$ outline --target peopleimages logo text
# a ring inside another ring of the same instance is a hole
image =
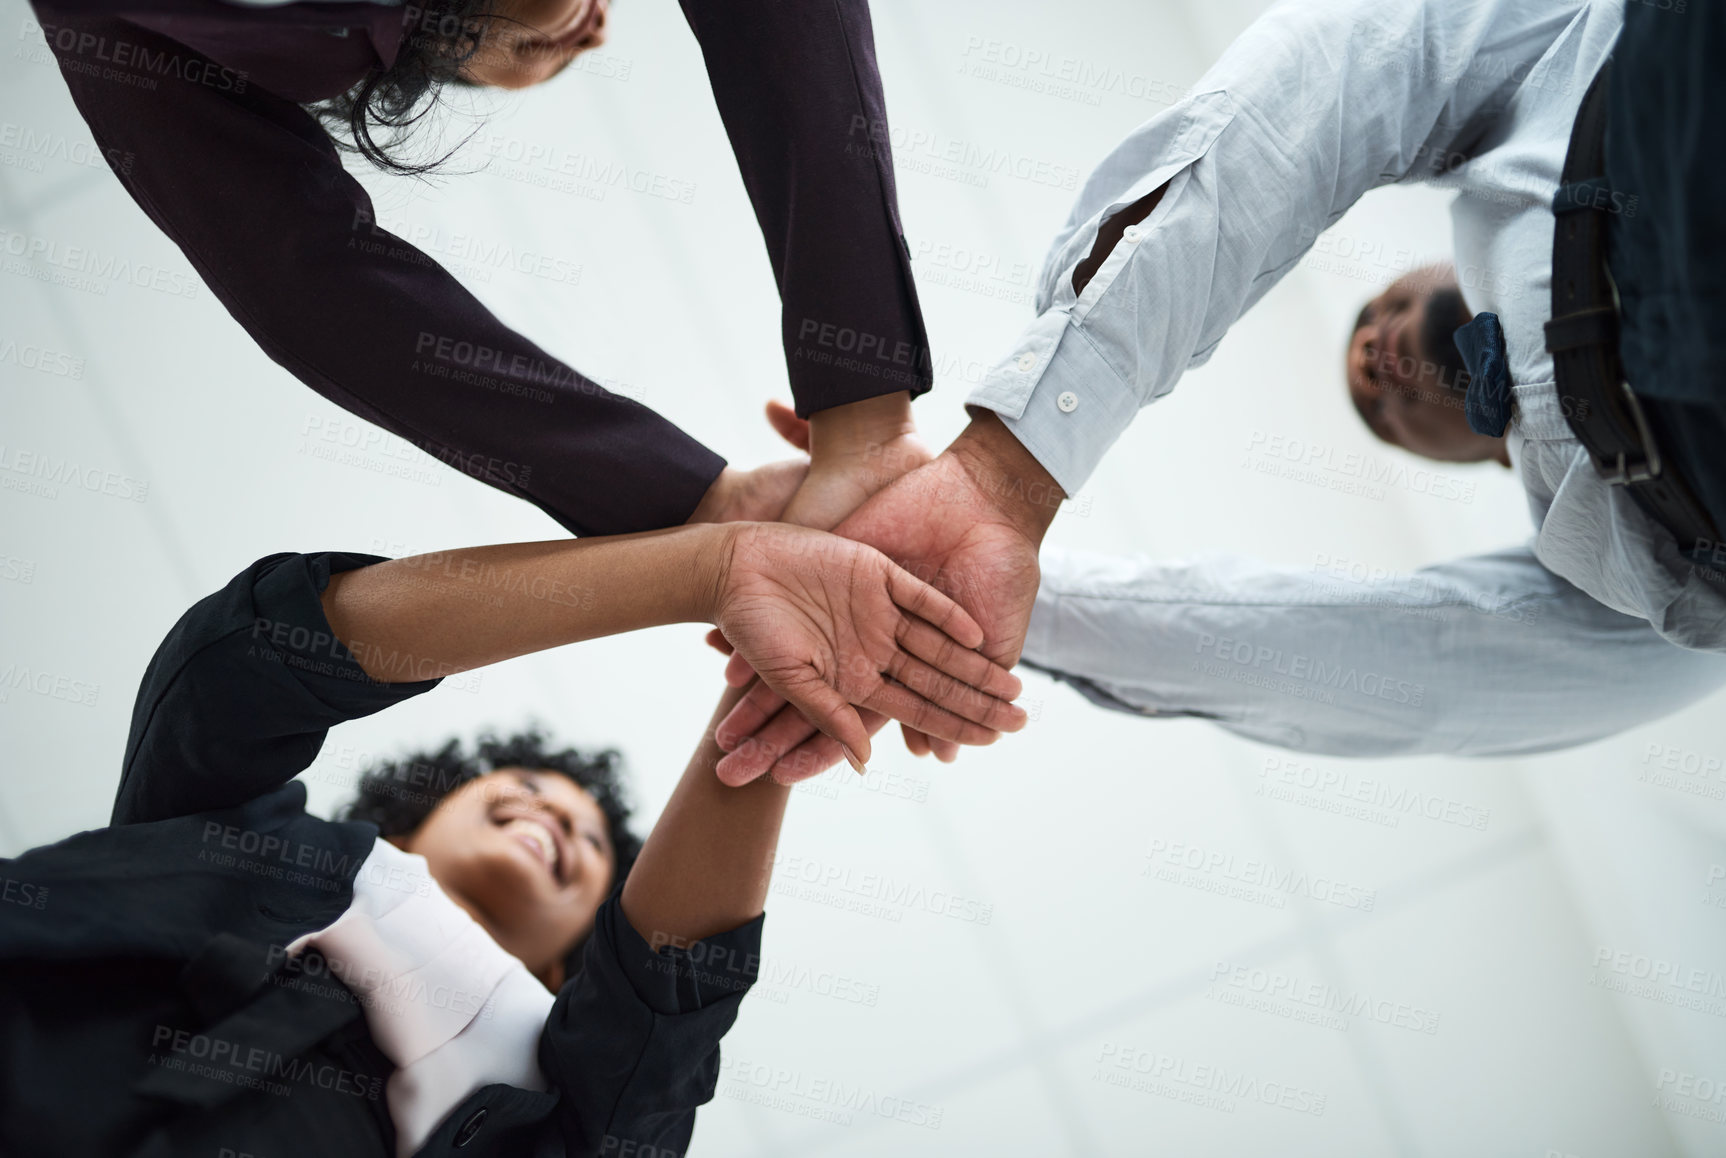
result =
[[[1417,707],[1423,705],[1425,685],[1351,667],[1328,663],[1316,657],[1201,631],[1194,652],[1244,667],[1304,681],[1339,691],[1349,691],[1399,704]]]

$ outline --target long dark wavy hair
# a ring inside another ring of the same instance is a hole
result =
[[[476,54],[485,35],[495,35],[499,18],[489,11],[494,0],[410,0],[404,11],[408,25],[392,67],[374,70],[347,93],[305,106],[315,115],[339,148],[359,154],[374,165],[389,172],[421,176],[439,167],[454,151],[432,160],[416,162],[399,155],[411,132],[437,107],[437,92],[447,83],[466,84],[461,70]]]

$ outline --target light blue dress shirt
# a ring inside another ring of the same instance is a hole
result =
[[[1042,270],[1035,321],[967,401],[995,411],[1070,495],[1077,493],[1135,415],[1208,358],[1235,320],[1262,297],[1367,190],[1398,181],[1430,181],[1468,193],[1452,205],[1458,278],[1470,309],[1498,313],[1505,330],[1516,407],[1507,442],[1537,529],[1528,549],[1455,563],[1341,599],[1314,598],[1308,578],[1250,564],[1211,568],[1049,558],[1026,659],[1090,681],[1091,693],[1133,710],[1209,713],[1245,734],[1315,751],[1506,753],[1578,744],[1674,709],[1726,681],[1726,658],[1726,637],[1726,573],[1693,564],[1626,493],[1601,481],[1564,421],[1542,328],[1550,313],[1552,203],[1578,104],[1623,27],[1623,0],[1286,0],[1253,24],[1183,100],[1132,132],[1089,177]],[[1166,643],[1196,631],[1315,663],[1425,687],[1419,705],[1342,687],[1329,701],[1268,659],[1246,665]],[[1093,248],[1102,219],[1168,183],[1156,210],[1125,233],[1080,295],[1072,292],[1071,270]],[[1525,622],[1479,606],[1537,608]],[[1435,620],[1399,609],[1433,602],[1445,613]],[[1201,606],[1184,599],[1193,589],[1209,593]]]
[[[1244,737],[1294,750],[1348,756],[1445,754],[1479,756],[1527,754],[1590,742],[1678,710],[1726,684],[1726,658],[1673,646],[1641,619],[1612,610],[1552,573],[1523,548],[1400,574],[1376,577],[1351,566],[1273,567],[1248,559],[1215,559],[1176,563],[1084,553],[1048,552],[1023,660],[1051,671],[1103,706],[1148,716],[1202,716]]]

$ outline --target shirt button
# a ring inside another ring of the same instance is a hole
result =
[[[1141,238],[1141,230],[1136,226],[1129,226],[1124,231],[1123,236],[1126,241],[1130,243],[1135,243]]]
[[[1061,393],[1057,399],[1057,407],[1064,413],[1071,413],[1076,410],[1079,404],[1078,396],[1074,392],[1068,391]]]
[[[1016,364],[1018,369],[1022,372],[1028,372],[1033,368],[1036,363],[1036,354],[1027,351],[1018,358]]]

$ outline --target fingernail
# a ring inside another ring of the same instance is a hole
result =
[[[860,761],[856,755],[847,745],[841,744],[842,751],[846,759],[853,769],[860,775],[866,774],[867,770],[864,764]]]

